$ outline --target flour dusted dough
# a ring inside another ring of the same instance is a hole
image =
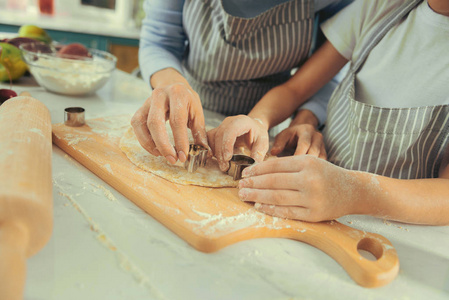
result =
[[[125,133],[121,139],[120,144],[120,148],[135,165],[144,170],[152,173],[172,182],[185,185],[195,185],[209,187],[233,187],[237,186],[238,182],[233,180],[231,176],[229,176],[221,171],[215,158],[209,158],[205,167],[201,167],[194,173],[189,173],[184,168],[184,164],[178,161],[175,165],[169,164],[163,156],[158,157],[154,156],[141,147],[131,126]],[[169,126],[166,127],[172,143],[173,145],[173,139],[171,130]],[[188,137],[192,141],[192,136]]]

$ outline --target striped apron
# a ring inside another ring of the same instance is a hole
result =
[[[291,69],[301,64],[308,56],[312,40],[314,13],[313,0],[292,0],[278,5],[253,18],[243,18],[230,15],[223,9],[222,0],[186,0],[183,9],[183,25],[189,41],[186,57],[183,61],[183,72],[192,87],[199,95],[204,108],[227,115],[247,114],[267,91],[289,79]]]
[[[394,178],[405,179],[432,178],[438,177],[438,173],[445,151],[449,144],[449,105],[426,106],[409,108],[382,108],[362,103],[355,99],[355,77],[369,53],[388,31],[423,0],[414,0],[406,3],[388,17],[380,25],[378,29],[366,44],[359,59],[352,63],[346,76],[334,92],[328,105],[328,119],[324,134],[329,160],[333,163],[347,169],[364,171]]]

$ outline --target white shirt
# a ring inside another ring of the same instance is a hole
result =
[[[427,1],[423,1],[400,22],[393,27],[372,50],[356,77],[355,87],[356,93],[356,100],[379,107],[400,108],[449,104],[449,17],[438,14],[429,7]],[[346,58],[355,61],[360,54],[361,48],[379,23],[383,19],[407,0],[357,0],[327,22],[322,26],[323,32],[336,49]]]

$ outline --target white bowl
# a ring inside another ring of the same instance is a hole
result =
[[[93,93],[100,88],[107,82],[115,68],[117,59],[115,56],[107,52],[95,49],[88,49],[92,57],[90,58],[83,57],[69,58],[60,57],[54,47],[39,43],[25,43],[20,46],[22,57],[28,66],[30,72],[39,84],[46,89],[52,92],[68,95],[85,95]]]

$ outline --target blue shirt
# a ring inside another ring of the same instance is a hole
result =
[[[142,23],[139,57],[139,62],[142,75],[144,80],[149,83],[151,75],[160,70],[171,67],[175,69],[182,74],[181,62],[184,54],[187,43],[187,37],[185,34],[182,23],[182,11],[185,0],[146,0],[143,5],[146,15]],[[265,11],[273,7],[290,0],[223,0],[223,8],[230,14],[241,17],[250,18],[256,16]],[[309,101],[301,108],[307,108],[314,112],[322,125],[326,117],[326,109],[329,97],[325,96],[319,97],[318,100]],[[314,6],[316,11],[326,8],[330,8],[334,9],[338,2],[346,2],[339,0],[315,0]]]

